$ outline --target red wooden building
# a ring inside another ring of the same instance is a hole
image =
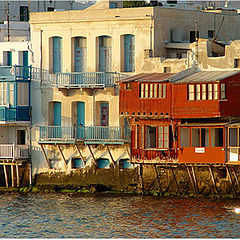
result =
[[[174,75],[164,73],[160,74],[140,74],[127,79],[120,83],[120,115],[129,121],[131,125],[131,149],[133,158],[146,159],[171,159],[173,158],[181,163],[224,163],[228,161],[240,161],[240,135],[238,122],[240,122],[240,71],[202,71],[198,69],[191,69]]]

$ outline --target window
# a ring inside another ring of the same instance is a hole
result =
[[[148,84],[145,84],[145,98],[148,98],[149,94],[148,96]]]
[[[160,126],[158,127],[159,139],[158,144],[158,148],[168,149],[169,147],[169,127],[167,126]]]
[[[190,128],[181,128],[180,133],[180,146],[183,147],[190,147]]]
[[[49,7],[48,6],[47,11],[54,11],[54,7]]]
[[[212,100],[213,99],[212,92],[212,84],[208,84],[208,100]]]
[[[24,130],[17,130],[17,144],[21,145],[25,145],[26,143],[26,131]]]
[[[156,127],[154,126],[147,126],[147,148],[156,148]]]
[[[194,85],[188,85],[188,100],[194,100]]]
[[[126,90],[128,90],[132,89],[132,87],[131,83],[127,83],[126,86]]]
[[[29,21],[29,10],[28,6],[20,6],[20,21],[25,21],[25,22]]]
[[[225,89],[226,88],[224,83],[222,83],[221,86],[221,99],[225,99],[226,98],[226,94]]]
[[[0,105],[7,105],[8,101],[7,96],[7,83],[0,83]]]
[[[202,100],[206,100],[206,84],[202,84]]]
[[[85,165],[82,159],[80,158],[73,158],[72,161],[72,168],[75,169],[80,168],[84,168],[85,166]]]
[[[200,147],[200,129],[198,128],[192,128],[192,147]]]
[[[164,67],[164,73],[170,73],[171,71],[171,67]]]
[[[209,147],[209,128],[201,128],[201,147]]]
[[[214,30],[208,30],[208,38],[210,39],[214,38],[215,32]]]
[[[157,84],[152,85],[154,86],[154,98],[157,98]]]
[[[196,100],[200,100],[201,99],[201,95],[199,94],[201,94],[200,89],[201,85],[199,84],[197,84],[196,87]]]
[[[18,83],[17,86],[18,91],[17,92],[17,97],[18,105],[21,106],[28,106],[29,104],[29,94],[28,83]]]
[[[153,96],[153,84],[150,84],[150,92],[149,97],[152,98]]]
[[[214,147],[222,147],[223,145],[223,128],[212,128],[211,131],[211,146]]]
[[[240,66],[240,59],[234,59],[234,68],[239,68]]]
[[[159,98],[166,98],[166,84],[159,84]]]
[[[144,84],[140,84],[140,98],[144,98]]]
[[[191,43],[195,42],[198,37],[199,39],[199,31],[190,31],[190,43]]]
[[[218,98],[218,84],[214,84],[214,100],[217,100]]]

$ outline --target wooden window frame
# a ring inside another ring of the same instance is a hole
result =
[[[189,84],[188,87],[187,91],[188,89],[188,101],[194,101],[195,99],[195,85],[193,84]],[[191,88],[192,86],[192,90]]]
[[[214,83],[213,86],[213,100],[218,100],[219,98],[219,90],[218,83]]]
[[[207,99],[209,100],[213,100],[213,84],[207,84]]]
[[[226,99],[226,84],[225,83],[221,83],[220,86],[220,99]]]
[[[202,92],[201,93],[201,99],[203,100],[207,100],[207,88],[206,84],[202,84],[201,87]]]
[[[170,142],[169,139],[169,125],[161,125],[162,126],[158,126],[157,130],[158,131],[157,133],[158,137],[157,144],[158,142],[157,147],[158,149],[167,150],[169,149]]]

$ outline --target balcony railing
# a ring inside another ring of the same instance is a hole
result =
[[[6,81],[23,80],[30,80],[31,78],[31,66],[24,66],[17,65],[13,66],[0,66],[0,82],[1,80]]]
[[[30,121],[29,108],[29,107],[16,108],[0,107],[0,121],[7,121],[5,122],[12,121]]]
[[[41,81],[43,85],[49,85],[57,87],[81,87],[85,88],[102,87],[111,87],[116,85],[118,81],[119,81],[127,77],[127,75],[113,72],[84,72],[62,73],[57,73],[53,74],[51,73],[47,70],[36,68],[32,68],[32,79]]]
[[[118,142],[129,141],[130,139],[130,130],[126,128],[124,129],[120,127],[97,126],[74,127],[68,126],[70,127],[58,126],[40,126],[40,141],[49,140],[47,141],[62,140],[74,140],[88,142],[102,142],[100,141],[109,142]]]
[[[29,149],[28,145],[24,145],[6,144],[0,144],[0,159],[25,159],[29,157]]]

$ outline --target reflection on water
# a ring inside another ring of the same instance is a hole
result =
[[[195,237],[208,238],[213,238],[217,237],[228,238],[240,237],[240,231],[239,227],[240,219],[240,215],[231,210],[240,206],[239,200],[220,200],[198,199],[171,199],[145,196],[93,195],[48,194],[28,194],[24,195],[18,194],[1,195],[0,208],[0,238],[18,237],[25,238],[29,237],[38,238],[64,238],[151,238],[184,237],[197,238]]]

